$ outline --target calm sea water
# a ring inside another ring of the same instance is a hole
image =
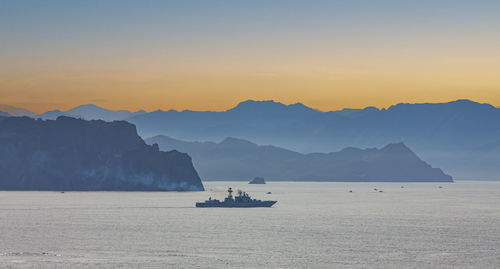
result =
[[[475,182],[402,184],[384,183],[307,183],[271,182],[265,185],[249,185],[244,182],[207,182],[207,192],[182,193],[140,192],[10,192],[0,192],[0,268],[7,268],[500,268],[500,182]],[[273,208],[234,209],[228,208],[195,208],[193,203],[212,197],[223,198],[228,186],[244,189],[257,198],[279,200]],[[384,193],[374,192],[374,188],[382,189]]]

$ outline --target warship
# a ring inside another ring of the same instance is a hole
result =
[[[222,201],[215,199],[210,198],[204,202],[197,202],[195,207],[270,207],[278,201],[264,201],[253,199],[245,192],[238,190],[238,196],[233,197],[232,193],[233,191],[231,187],[228,190],[228,196]]]

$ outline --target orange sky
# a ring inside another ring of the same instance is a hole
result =
[[[151,61],[129,66],[121,63],[86,67],[81,63],[63,69],[23,65],[0,80],[2,98],[1,103],[24,107],[39,112],[55,109],[65,110],[81,104],[92,103],[110,109],[145,110],[149,111],[159,109],[225,110],[246,99],[266,100],[271,99],[285,103],[301,102],[309,106],[322,110],[333,110],[347,107],[358,108],[369,106],[386,107],[399,102],[441,102],[465,98],[500,106],[500,57],[486,54],[482,58],[464,57],[457,58],[431,55],[417,55],[409,57],[395,53],[394,54],[366,56],[365,60],[339,59],[330,54],[321,59],[306,55],[304,59],[295,59],[290,55],[281,55],[283,61],[261,59],[235,64],[229,59],[200,64],[185,64],[180,67],[175,64],[165,64]],[[385,58],[383,62],[375,61],[377,57]]]
[[[300,102],[321,110],[331,110],[371,106],[384,107],[401,102],[441,102],[459,99],[468,99],[500,106],[500,21],[498,15],[500,5],[473,4],[461,0],[451,7],[444,2],[410,3],[387,0],[383,6],[368,2],[318,1],[316,5],[259,1],[237,5],[229,1],[217,6],[202,1],[194,3],[164,2],[147,5],[134,2],[114,6],[112,1],[103,4],[91,1],[86,4],[49,4],[37,6],[23,2],[6,2],[0,13],[0,32],[2,39],[0,50],[0,103],[23,107],[38,112],[56,109],[66,110],[81,104],[91,103],[110,109],[145,110],[149,111],[159,109],[226,110],[246,99],[265,100],[272,99],[286,104]]]

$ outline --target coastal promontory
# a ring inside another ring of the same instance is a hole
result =
[[[273,146],[258,145],[246,140],[235,138],[227,138],[218,143],[212,142],[193,142],[183,141],[164,136],[157,136],[145,140],[151,144],[157,143],[161,149],[168,150],[175,149],[189,154],[193,159],[194,165],[205,180],[247,180],[257,173],[268,181],[329,181],[364,182],[453,182],[452,177],[446,174],[439,168],[433,167],[418,157],[411,149],[401,142],[388,144],[381,148],[370,148],[364,149],[349,147],[337,152],[305,154]]]
[[[73,190],[96,191],[190,191],[205,190],[189,155],[174,150],[166,152],[160,151],[157,145],[148,145],[138,136],[135,125],[122,121],[107,122],[100,120],[84,120],[62,116],[54,120],[37,120],[26,117],[0,117],[0,190]]]

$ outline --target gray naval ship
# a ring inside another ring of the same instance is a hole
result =
[[[232,188],[228,188],[228,196],[222,201],[215,199],[210,198],[204,202],[197,202],[195,207],[270,207],[278,201],[264,201],[253,199],[245,192],[238,190],[238,195],[233,198],[232,192],[233,192]]]

